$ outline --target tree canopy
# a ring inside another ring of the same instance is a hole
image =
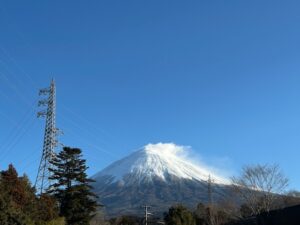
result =
[[[165,213],[164,220],[165,220],[165,224],[170,225],[195,225],[195,220],[193,214],[187,208],[182,205],[177,205],[172,207],[171,207],[167,213]]]
[[[36,196],[35,191],[26,175],[19,176],[16,170],[11,163],[8,168],[8,169],[0,172],[0,225],[46,225],[50,224],[55,221],[61,221],[60,223],[56,223],[57,225],[61,224],[62,225],[64,224],[63,219],[58,218],[58,211],[57,204],[56,200],[52,197],[48,195]]]
[[[87,177],[86,171],[88,168],[86,165],[86,160],[82,159],[82,151],[77,148],[64,147],[63,149],[51,162],[54,168],[49,168],[53,175],[49,178],[55,182],[49,187],[49,193],[56,197],[58,199],[60,207],[60,215],[65,217],[66,221],[68,225],[89,225],[90,221],[93,217],[97,209],[96,195],[92,191],[91,182],[94,182]]]

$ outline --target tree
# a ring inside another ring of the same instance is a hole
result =
[[[13,165],[11,163],[6,171],[1,171],[1,187],[2,189],[6,194],[9,199],[12,203],[14,207],[20,209],[25,210],[29,210],[32,208],[32,204],[35,199],[35,195],[34,190],[31,186],[29,179],[24,175],[23,177],[19,177],[17,172]],[[30,206],[29,208],[26,206]]]
[[[291,206],[298,205],[300,204],[300,192],[296,190],[289,190],[288,192],[284,193],[284,194],[281,200],[278,204],[278,208],[282,208]]]
[[[200,203],[197,206],[197,207],[194,213],[194,217],[197,225],[207,225],[209,222],[208,212],[207,208],[204,204]]]
[[[67,225],[89,225],[90,220],[93,218],[97,209],[96,196],[91,190],[92,188],[90,184],[94,180],[88,179],[86,172],[88,168],[86,165],[86,160],[82,159],[81,149],[76,148],[64,147],[62,151],[51,161],[53,168],[49,168],[53,175],[49,178],[56,182],[49,187],[49,193],[56,197],[58,199],[60,206],[60,215],[65,217]]]
[[[187,208],[182,205],[177,205],[172,207],[171,207],[168,212],[169,213],[165,213],[164,218],[165,224],[170,225],[195,225],[195,220],[192,213]]]
[[[96,213],[96,214],[92,219],[90,223],[90,225],[108,225],[110,224],[109,221],[106,220],[104,211],[100,208],[99,208]]]
[[[16,170],[11,163],[8,168],[8,169],[0,172],[0,225],[46,225],[47,223],[57,219],[58,213],[56,205],[57,205],[56,201],[52,197],[51,204],[43,204],[45,198],[50,198],[50,196],[46,197],[46,196],[37,197],[35,194],[35,189],[31,185],[30,181],[26,175],[19,176]]]
[[[194,213],[194,217],[196,222],[196,225],[219,225],[224,224],[232,220],[232,215],[227,212],[224,207],[225,206],[219,205],[210,205],[212,204],[207,205],[207,206],[201,203],[199,203]]]
[[[271,210],[273,205],[275,201],[285,190],[288,184],[288,180],[283,174],[277,164],[270,165],[266,164],[266,165],[247,166],[243,168],[242,173],[239,177],[233,177],[232,182],[235,189],[249,209],[250,209],[251,215],[256,215],[262,212]]]
[[[17,225],[26,224],[33,224],[35,217],[35,199],[34,189],[32,188],[28,179],[27,176],[19,177],[17,171],[11,163],[7,170],[1,171],[0,176],[0,211],[1,211],[0,220],[1,224],[19,224]]]
[[[242,218],[246,218],[251,216],[253,214],[251,208],[246,204],[242,204],[240,207],[240,214]]]
[[[39,196],[37,203],[37,210],[39,219],[43,221],[51,221],[57,219],[59,215],[58,216],[59,211],[57,201],[54,197],[49,195],[50,194],[41,194],[43,195]]]
[[[137,217],[133,216],[128,216],[124,215],[117,218],[114,218],[110,219],[109,224],[114,225],[136,225],[141,224],[141,219]],[[101,224],[103,224],[102,222]]]

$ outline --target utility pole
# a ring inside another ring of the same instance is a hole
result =
[[[212,200],[213,202],[212,197],[212,182],[211,175],[209,174],[207,183],[208,199],[209,202],[208,209],[209,224],[212,225],[213,225],[212,210]]]
[[[211,207],[212,204],[212,200],[213,202],[212,197],[212,182],[211,175],[209,174],[207,183],[208,191],[208,198],[209,204]]]
[[[144,215],[145,225],[148,225],[148,216],[153,214],[151,213],[149,213],[148,210],[150,207],[151,206],[145,205],[141,207],[145,208],[144,209]]]
[[[58,130],[56,127],[56,94],[55,83],[53,79],[52,80],[49,88],[40,89],[39,93],[40,97],[42,95],[46,97],[38,102],[38,106],[42,106],[46,107],[37,113],[37,117],[44,117],[46,118],[44,138],[43,145],[42,156],[40,162],[36,179],[35,184],[36,189],[38,194],[44,193],[49,187],[51,183],[49,179],[52,173],[48,170],[51,168],[50,160],[55,156],[55,149],[58,143],[57,140]]]

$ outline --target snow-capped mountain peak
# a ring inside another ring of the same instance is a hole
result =
[[[150,181],[158,178],[165,181],[171,177],[181,179],[186,179],[198,181],[207,181],[209,175],[215,183],[221,183],[225,184],[227,183],[226,179],[220,177],[211,172],[207,168],[196,165],[186,158],[186,154],[188,147],[176,145],[172,143],[158,143],[156,144],[148,144],[143,149],[139,150],[124,158],[115,162],[92,177],[95,179],[105,176],[113,177],[113,181],[125,181],[125,178],[128,178],[132,181]]]

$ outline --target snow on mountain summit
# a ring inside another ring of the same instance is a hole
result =
[[[188,160],[186,156],[189,147],[175,145],[174,143],[158,143],[156,144],[149,144],[143,147],[143,149],[139,150],[124,158],[113,163],[92,177],[95,179],[105,176],[113,177],[113,181],[122,181],[126,177],[130,177],[135,180],[142,181],[150,181],[155,177],[165,180],[170,176],[182,179],[186,179],[200,181],[206,181],[210,175],[215,183],[227,183],[226,179],[220,177],[215,175],[204,167],[196,165]]]

